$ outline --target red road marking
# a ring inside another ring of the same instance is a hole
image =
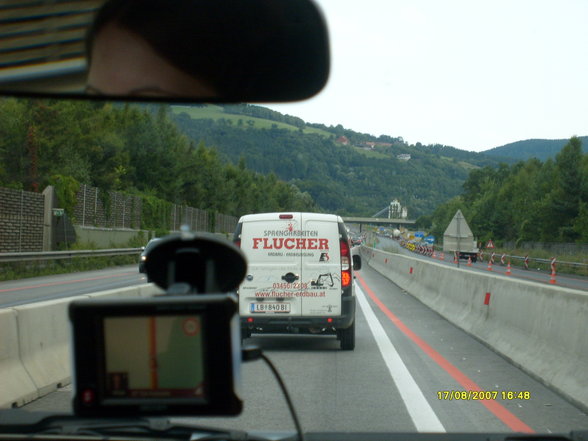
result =
[[[96,280],[112,278],[116,277],[120,277],[130,275],[135,273],[129,272],[127,273],[123,273],[118,275],[104,276],[89,278],[73,280],[72,281],[56,282],[21,287],[5,289],[0,289],[0,293],[3,292],[7,292],[25,290],[45,287],[63,285],[76,283]]]
[[[361,276],[357,273],[355,273],[364,290],[386,316],[391,320],[394,325],[418,346],[434,361],[461,385],[466,390],[483,391],[474,381],[470,379],[410,329],[395,315],[386,307],[369,287]],[[484,406],[509,428],[515,432],[536,433],[531,428],[495,400],[478,400]]]
[[[158,374],[157,351],[157,325],[155,317],[149,317],[149,349],[150,369],[151,385],[151,389],[155,390],[159,388],[158,383]]]

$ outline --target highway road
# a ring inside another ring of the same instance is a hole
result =
[[[493,274],[502,275],[506,277],[514,277],[530,281],[549,284],[551,283],[551,273],[544,271],[539,271],[533,268],[527,270],[517,267],[511,267],[511,274],[507,276],[507,265],[500,265],[500,256],[495,256],[495,264],[490,267]],[[455,267],[457,266],[453,259],[453,255],[445,254],[443,261],[436,254],[436,259],[430,256],[426,256],[413,252],[401,247],[397,241],[390,238],[383,237],[379,237],[376,248],[384,250],[393,250],[398,253],[409,256],[448,265]],[[556,273],[555,282],[556,286],[588,291],[588,278],[582,276]],[[460,260],[459,264],[461,269],[470,269],[476,271],[489,272],[488,261],[488,255],[486,254],[484,263],[479,261],[469,266],[467,260]]]
[[[416,431],[479,432],[502,432],[511,431],[557,433],[588,428],[588,415],[452,324],[366,265],[357,275],[356,291],[358,303],[355,351],[341,351],[333,336],[255,336],[245,342],[258,344],[279,369],[291,394],[305,431],[325,431],[412,432]],[[244,412],[238,418],[195,418],[201,425],[249,430],[293,430],[293,424],[284,399],[269,369],[260,360],[243,364],[243,386]],[[71,385],[25,406],[27,410],[70,412]],[[474,391],[488,392],[493,399],[482,401],[476,399]],[[456,399],[455,391],[465,392],[464,399]],[[509,392],[522,392],[514,397]]]
[[[100,270],[72,273],[23,279],[14,281],[0,282],[0,308],[20,305],[30,303],[74,296],[84,294],[136,285],[147,282],[145,276],[138,272],[137,264]]]

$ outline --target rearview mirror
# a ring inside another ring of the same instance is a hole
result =
[[[111,99],[117,99],[213,102],[277,102],[301,100],[316,94],[326,83],[329,72],[329,49],[327,29],[321,13],[312,0],[162,0],[66,0],[28,3],[12,2],[0,11],[0,93],[7,95],[87,97],[87,92]]]

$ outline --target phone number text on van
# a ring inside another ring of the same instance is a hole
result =
[[[308,283],[303,282],[299,282],[289,283],[277,282],[279,283],[273,283],[272,289],[308,289]]]

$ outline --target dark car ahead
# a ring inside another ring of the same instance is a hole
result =
[[[145,263],[147,258],[147,254],[150,249],[155,245],[160,238],[152,238],[143,249],[140,256],[139,265],[139,272],[141,273],[145,273]]]

